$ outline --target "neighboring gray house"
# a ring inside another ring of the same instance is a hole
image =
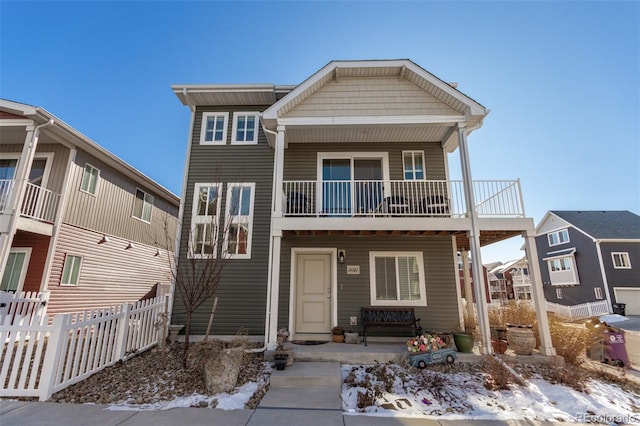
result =
[[[192,111],[181,215],[180,263],[190,257],[227,256],[212,333],[229,336],[246,327],[252,335],[264,335],[268,347],[275,345],[277,329],[287,327],[295,340],[329,339],[332,326],[342,325],[359,331],[361,307],[413,307],[426,330],[450,330],[461,323],[462,304],[458,282],[456,252],[472,253],[475,277],[482,275],[481,246],[521,234],[535,253],[535,231],[532,219],[525,217],[519,181],[472,181],[466,136],[480,127],[489,110],[466,95],[409,60],[375,60],[367,61],[332,61],[298,85],[245,84],[229,85],[172,85],[176,97]],[[491,351],[484,287],[479,286],[476,296],[485,351]],[[193,333],[204,334],[212,303],[206,303],[194,315]],[[463,180],[450,179],[447,154],[459,149]],[[554,354],[545,317],[540,320],[543,353]],[[176,298],[172,322],[185,322],[180,301]],[[216,232],[231,221],[231,229],[216,238]],[[383,339],[392,332],[382,330],[376,335]],[[539,286],[538,307],[545,302]]]
[[[164,242],[165,222],[169,224],[170,240],[175,240],[179,199],[168,190],[109,152],[43,108],[0,99],[0,278],[0,290],[15,292],[50,292],[48,313],[72,312],[136,301],[148,294],[158,282],[171,283],[171,271]]]
[[[640,315],[640,216],[628,211],[549,211],[538,225],[536,241],[545,296],[548,302],[566,306],[572,306],[584,304],[606,304],[607,311],[611,312],[613,303],[626,303],[626,314]]]

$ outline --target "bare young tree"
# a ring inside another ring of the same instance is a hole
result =
[[[196,185],[197,196],[194,200],[192,222],[188,233],[182,228],[181,246],[177,251],[167,250],[167,258],[170,263],[175,289],[175,297],[185,311],[185,341],[182,365],[186,365],[189,350],[193,313],[207,301],[212,303],[222,278],[223,269],[233,254],[243,253],[247,249],[248,226],[241,221],[248,204],[246,197],[250,197],[251,188],[239,185],[231,186],[226,202],[225,214],[221,214],[221,198],[222,185]],[[164,245],[169,248],[170,241],[169,222],[165,220]]]

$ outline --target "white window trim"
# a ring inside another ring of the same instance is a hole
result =
[[[233,113],[233,121],[232,130],[231,145],[253,145],[258,143],[258,136],[260,124],[258,112],[252,112],[238,111]],[[237,129],[238,117],[243,116],[247,117],[250,116],[254,116],[255,122],[254,136],[253,140],[245,141],[240,141],[236,139],[237,133]]]
[[[563,295],[562,288],[556,288],[556,298],[560,300],[564,298]]]
[[[632,269],[632,267],[630,261],[630,257],[628,253],[629,252],[613,252],[611,253],[612,259],[612,261],[614,269]],[[617,266],[615,260],[615,255],[616,255],[620,256],[624,263],[625,264],[621,266]]]
[[[548,243],[549,247],[551,247],[566,244],[570,242],[570,238],[567,227],[566,228],[551,232],[550,231],[547,235]],[[567,239],[568,240],[556,243],[552,243],[551,240],[551,236],[556,234],[561,235],[559,234],[566,233]]]
[[[210,255],[213,258],[217,258],[217,246],[221,205],[222,183],[195,183],[194,188],[193,201],[191,211],[192,209],[191,231],[189,237],[189,247],[188,254],[190,258],[208,258]],[[213,252],[211,255],[207,254],[195,253],[193,245],[193,239],[195,235],[195,229],[197,224],[210,224],[213,226],[212,235]],[[197,209],[201,187],[216,187],[218,191],[217,196],[218,200],[216,204],[216,210],[215,217],[212,215],[197,215]]]
[[[427,306],[426,295],[426,286],[423,253],[419,251],[404,252],[402,251],[369,251],[370,287],[370,302],[371,306]],[[376,257],[416,257],[418,265],[418,275],[420,290],[420,299],[412,301],[402,300],[376,300],[376,293],[375,261]]]
[[[41,187],[46,189],[49,177],[53,162],[54,154],[53,152],[36,152],[34,156],[34,160],[38,160],[45,159],[46,161],[45,168],[43,172],[42,182]],[[16,173],[20,163],[21,155],[20,153],[0,153],[0,159],[17,159],[16,166]]]
[[[418,150],[407,150],[402,152],[403,169],[402,170],[403,180],[408,181],[426,181],[426,174],[425,155],[424,151]],[[416,170],[415,165],[415,159],[414,155],[417,153],[422,154],[423,178],[419,179],[415,177]],[[410,153],[412,154],[412,163],[413,179],[407,180],[405,174],[406,166],[405,159],[405,155]]]
[[[225,232],[223,246],[223,255],[232,259],[251,259],[252,236],[255,195],[255,183],[248,183],[228,183],[227,186],[226,205],[225,224]],[[247,252],[244,254],[237,254],[229,253],[228,248],[230,226],[235,223],[247,223]],[[245,215],[231,216],[231,204],[232,190],[237,187],[251,187],[249,210],[249,214]],[[235,218],[240,218],[243,220],[235,220]]]
[[[84,262],[84,256],[78,254],[70,253],[66,253],[65,256],[63,265],[60,278],[60,286],[65,287],[79,287],[80,278],[82,274],[82,270]],[[65,269],[67,265],[67,261],[70,256],[80,258],[80,265],[78,271],[78,282],[74,284],[68,283],[63,283]]]
[[[546,258],[544,259],[547,263],[551,285],[555,286],[580,285],[574,254],[566,255]],[[555,260],[559,260],[565,258],[570,259],[572,280],[570,281],[554,282],[553,277],[558,275],[560,273],[566,273],[570,271],[552,271],[552,262]]]
[[[597,300],[601,300],[603,299],[603,295],[602,288],[600,287],[595,287],[594,289],[595,297]]]
[[[148,192],[136,186],[136,190],[134,194],[134,198],[132,208],[132,217],[145,223],[150,224],[153,217],[153,206],[154,208],[155,197]],[[138,191],[142,192],[144,194],[143,201],[143,207],[141,213],[142,218],[135,216],[135,205],[137,198],[136,196]],[[144,219],[144,206],[147,201],[147,197],[151,198],[150,204],[151,204],[150,216],[148,221]]]
[[[80,185],[80,191],[95,197],[97,196],[99,188],[100,176],[100,169],[94,166],[89,163],[85,163],[85,165],[82,169],[82,175]],[[87,166],[88,166],[97,171],[96,182],[95,192],[93,194],[89,191],[82,188],[82,184],[83,184]]]
[[[202,121],[201,126],[200,139],[199,143],[202,145],[226,145],[227,139],[229,112],[204,112],[202,115]],[[224,117],[223,132],[223,137],[222,141],[205,141],[206,133],[206,126],[208,118],[215,117],[219,116]]]
[[[19,279],[18,285],[15,291],[16,294],[20,293],[23,289],[24,283],[28,269],[29,265],[30,258],[32,251],[32,247],[10,247],[10,253],[24,253],[25,255],[23,266]],[[0,276],[0,280],[3,278]]]

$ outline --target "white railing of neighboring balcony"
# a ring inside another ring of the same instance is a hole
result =
[[[283,182],[283,213],[287,216],[348,217],[352,216],[361,217],[397,216],[402,217],[466,217],[466,205],[464,198],[463,182],[459,180],[403,181],[363,180],[340,180],[322,181],[305,180]],[[476,210],[479,217],[524,217],[524,212],[519,181],[473,181],[473,187],[476,204]]]
[[[48,222],[54,222],[59,203],[60,195],[49,190],[27,182],[27,184],[21,207],[21,215],[27,217]]]

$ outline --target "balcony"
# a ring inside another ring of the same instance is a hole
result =
[[[24,195],[21,201],[21,216],[43,222],[52,223],[55,221],[58,209],[60,199],[60,195],[49,190],[27,182]],[[15,186],[15,180],[0,180],[0,213],[5,214],[10,213],[8,204],[11,198],[11,194]]]
[[[406,217],[424,217],[463,218],[467,216],[467,211],[462,180],[403,181],[393,180],[347,180],[307,181],[283,181],[283,214],[287,217],[345,218]],[[476,205],[475,210],[479,218],[525,218],[519,181],[496,181],[474,181],[472,186]]]

